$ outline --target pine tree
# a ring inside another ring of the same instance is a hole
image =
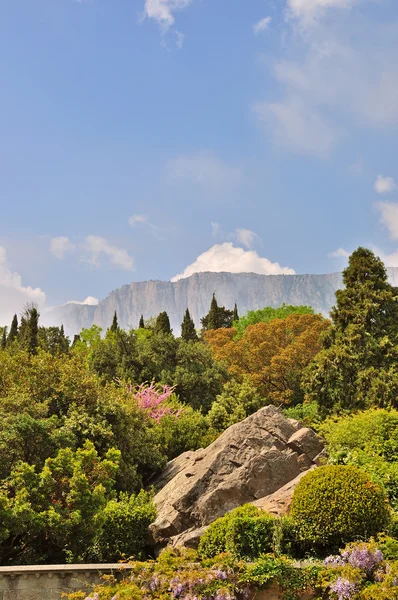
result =
[[[181,325],[181,338],[185,341],[197,341],[198,337],[196,331],[194,322],[191,316],[188,307],[184,316],[183,321]]]
[[[112,324],[110,328],[110,329],[112,332],[116,332],[119,328],[118,323],[117,314],[116,310],[115,310],[113,319]]]
[[[139,327],[140,329],[144,329],[145,328],[145,324],[143,315],[141,315],[139,323]]]
[[[234,308],[232,320],[233,323],[237,322],[239,319],[239,317],[237,303],[235,303]]]
[[[157,316],[155,327],[155,333],[170,334],[172,333],[170,322],[168,315],[166,311],[164,311]]]
[[[369,250],[364,248],[358,248],[350,257],[348,266],[343,273],[345,288],[336,292],[336,305],[331,312],[333,326],[330,332],[323,340],[323,349],[316,357],[307,371],[305,389],[308,399],[318,402],[324,414],[337,410],[358,410],[372,406],[397,406],[398,390],[398,371],[396,366],[398,362],[398,289],[389,284],[385,267],[380,259]]]
[[[5,349],[7,345],[7,328],[6,325],[3,329],[1,343],[1,349]]]
[[[10,345],[18,336],[18,319],[16,314],[15,314],[12,320],[11,328],[10,329],[7,340],[7,345]]]

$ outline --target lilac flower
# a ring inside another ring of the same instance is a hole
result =
[[[179,581],[181,580],[177,577],[171,580],[170,584],[170,588],[172,592],[174,598],[179,598],[185,589],[186,585],[183,583]]]
[[[149,587],[152,592],[156,591],[160,584],[160,579],[155,575],[154,575],[149,585]]]
[[[368,573],[372,572],[384,559],[383,555],[380,550],[376,549],[377,550],[373,551],[368,548],[364,547],[359,547],[342,553],[343,558],[352,566],[363,570]]]
[[[346,564],[344,559],[340,556],[336,555],[331,555],[327,557],[326,557],[324,561],[324,565],[327,566],[343,566]]]
[[[336,595],[338,600],[350,600],[354,596],[357,591],[357,584],[353,583],[346,579],[340,577],[330,586],[330,590]]]

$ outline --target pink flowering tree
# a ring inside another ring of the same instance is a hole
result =
[[[150,385],[146,384],[142,384],[137,387],[129,386],[128,391],[137,402],[138,406],[148,412],[149,416],[153,419],[158,422],[165,416],[173,416],[178,419],[183,409],[175,409],[166,405],[167,401],[171,398],[175,390],[175,386],[159,385],[152,382]]]

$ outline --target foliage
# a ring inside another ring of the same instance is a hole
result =
[[[301,479],[294,492],[290,514],[295,524],[298,541],[305,547],[312,551],[337,550],[343,543],[359,539],[366,539],[382,531],[388,526],[390,519],[390,512],[388,503],[384,493],[378,485],[372,482],[364,472],[353,466],[330,466],[321,467],[307,474]]]
[[[287,305],[283,303],[280,308],[267,307],[257,310],[251,310],[245,315],[239,318],[239,320],[235,319],[233,325],[236,330],[236,337],[240,338],[249,326],[259,323],[269,323],[274,319],[284,319],[293,314],[306,315],[313,315],[314,312],[311,306],[297,306]]]
[[[145,558],[145,551],[148,551],[151,542],[148,527],[154,520],[156,516],[156,511],[150,494],[141,491],[137,496],[125,494],[121,494],[119,500],[113,499],[108,502],[103,511],[102,516],[103,523],[101,529],[96,533],[94,545],[95,554],[101,561],[108,562],[119,560],[124,557]]]
[[[294,419],[301,422],[306,426],[316,430],[317,431],[322,421],[321,416],[319,412],[319,405],[315,402],[304,402],[301,404],[297,404],[296,406],[290,407],[284,409],[284,415],[288,418]]]
[[[185,342],[192,341],[198,341],[198,337],[193,319],[192,319],[188,308],[187,307],[181,326],[181,337]]]
[[[248,378],[244,378],[241,383],[235,380],[226,383],[223,388],[221,394],[217,395],[207,416],[208,421],[211,428],[220,433],[230,426],[243,420],[266,404],[266,401],[261,399],[260,395],[255,387]]]
[[[398,411],[394,410],[389,411],[381,409],[371,409],[365,412],[338,418],[331,418],[325,421],[319,429],[320,433],[326,440],[329,460],[332,464],[341,464],[354,465],[362,469],[384,488],[394,509],[398,510]]]
[[[318,402],[323,413],[327,414],[337,410],[355,410],[372,407],[395,407],[398,394],[398,290],[388,283],[386,270],[382,262],[369,250],[360,248],[351,255],[348,266],[343,273],[344,289],[336,292],[336,306],[331,312],[333,327],[323,341],[323,349],[308,369],[304,382],[304,387],[308,398]]]
[[[215,520],[206,530],[200,540],[198,551],[199,556],[203,558],[212,558],[226,551],[227,535],[231,525],[237,518],[244,517],[242,518],[249,517],[258,518],[263,513],[258,509],[251,505],[245,505],[238,508],[220,518]]]
[[[245,377],[251,381],[261,396],[276,404],[296,404],[303,401],[303,394],[301,388],[301,381],[304,367],[308,365],[320,349],[320,335],[329,328],[329,322],[319,315],[299,314],[293,314],[283,319],[274,319],[269,323],[258,323],[247,328],[240,339],[234,339],[234,330],[216,331],[210,331],[205,334],[205,339],[210,346],[216,359],[227,364],[231,375],[241,380]]]
[[[170,335],[172,333],[169,316],[168,315],[166,311],[164,311],[159,314],[156,320],[155,327],[155,333],[160,334]]]
[[[209,312],[206,316],[201,319],[203,331],[217,330],[223,328],[228,328],[227,329],[232,327],[233,320],[236,315],[235,310],[231,310],[218,306],[216,298],[214,293],[213,295]]]

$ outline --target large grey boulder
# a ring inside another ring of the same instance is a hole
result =
[[[193,535],[180,535],[189,530],[193,532],[206,526],[219,517],[238,506],[269,496],[314,466],[316,458],[322,450],[322,445],[312,430],[302,427],[298,422],[284,417],[278,409],[268,405],[238,424],[232,426],[207,448],[185,453],[169,463],[155,485],[157,492],[155,499],[158,515],[151,529],[155,540],[161,544],[169,542],[171,538],[182,540]]]

